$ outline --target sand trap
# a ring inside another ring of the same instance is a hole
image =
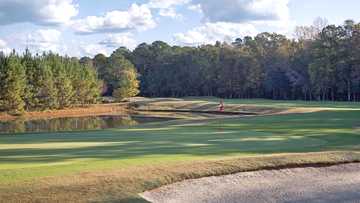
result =
[[[193,180],[188,180],[143,193],[141,196],[151,202],[168,203],[192,203],[207,202],[212,203],[227,202],[231,203],[236,202],[250,202],[254,203],[261,202],[267,203],[272,202],[360,202],[360,163],[349,164],[320,168],[300,168],[277,170],[272,170],[238,173],[238,174],[216,177],[210,177]]]

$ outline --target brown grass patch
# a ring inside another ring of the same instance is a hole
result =
[[[96,104],[92,105],[75,107],[59,110],[50,110],[42,111],[26,112],[20,116],[16,116],[5,113],[0,113],[0,121],[8,121],[15,120],[21,118],[26,120],[47,119],[55,118],[72,117],[77,117],[96,116],[103,115],[122,114],[126,114],[128,111],[128,103],[113,103],[111,104]]]
[[[307,108],[303,107],[296,107],[288,109],[275,113],[276,114],[290,114],[307,113],[313,113],[322,111],[331,110],[331,108],[319,108],[305,107]]]

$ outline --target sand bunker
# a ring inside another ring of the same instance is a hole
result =
[[[188,180],[170,185],[140,194],[146,199],[151,202],[182,203],[202,202],[215,203],[224,202],[228,203],[237,202],[316,202],[360,202],[360,163],[349,164],[320,168],[300,168],[276,170],[270,170],[251,172],[247,172],[224,176],[216,177],[210,177],[193,180]]]

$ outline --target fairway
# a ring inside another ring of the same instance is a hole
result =
[[[200,161],[214,161],[245,157],[255,157],[263,155],[311,152],[342,151],[360,151],[360,109],[345,110],[334,106],[332,110],[301,114],[276,115],[189,120],[185,119],[154,123],[125,128],[92,131],[57,133],[37,133],[0,135],[0,189],[9,184],[15,188],[12,192],[17,192],[16,188],[24,182],[30,183],[41,178],[48,180],[74,176],[81,179],[81,174],[88,172],[101,174],[105,172],[119,169],[127,173],[135,168],[160,167],[169,167],[181,163],[185,164]],[[129,196],[125,194],[118,195],[120,200]],[[102,198],[105,194],[96,194],[97,198]],[[132,186],[128,184],[129,190],[133,190]],[[0,197],[5,194],[0,192]]]
[[[78,203],[128,202],[153,203],[284,202],[290,201],[303,202],[336,202],[351,201],[359,195],[348,195],[360,187],[360,134],[360,26],[359,1],[340,2],[280,0],[129,0],[113,1],[57,0],[0,0],[0,141],[0,203]],[[142,194],[164,195],[161,189],[187,181],[194,182],[199,179],[206,179],[190,186],[186,185],[183,190],[164,191],[170,194],[169,199],[147,197]],[[248,174],[269,173],[266,177],[259,176],[243,185],[243,178],[233,179]],[[243,192],[256,198],[243,199]],[[191,200],[174,197],[180,193]],[[229,181],[236,184],[227,184],[223,176],[229,176]],[[339,173],[329,175],[334,167]],[[347,172],[341,169],[344,165],[349,166]],[[287,183],[283,182],[281,177],[287,177]],[[213,185],[205,180],[215,180]],[[311,185],[315,180],[321,184]]]

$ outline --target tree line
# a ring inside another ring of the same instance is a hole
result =
[[[319,19],[311,26],[298,27],[295,32],[297,38],[288,38],[283,35],[275,33],[261,33],[254,37],[246,37],[237,39],[231,44],[218,42],[214,45],[205,45],[197,47],[189,47],[171,46],[161,41],[156,41],[151,44],[141,43],[135,50],[131,51],[123,47],[116,50],[113,54],[123,56],[135,66],[139,74],[141,96],[159,97],[208,96],[214,96],[228,98],[258,98],[300,100],[317,100],[360,101],[360,25],[351,20],[347,20],[343,25],[326,25],[325,20]],[[104,56],[99,54],[92,60],[99,71],[103,71],[107,63]]]
[[[97,54],[94,58],[84,57],[80,59],[60,56],[52,53],[45,53],[41,55],[32,55],[27,50],[23,55],[19,55],[14,52],[9,55],[0,54],[0,111],[19,112],[26,110],[59,109],[77,105],[82,105],[96,103],[100,96],[112,96],[118,100],[138,95],[152,97],[216,96],[226,98],[256,98],[306,100],[360,101],[360,24],[350,20],[345,21],[343,25],[326,25],[325,21],[320,19],[314,25],[298,27],[295,32],[297,38],[289,38],[281,34],[264,32],[254,37],[237,38],[232,44],[218,42],[214,45],[204,45],[196,47],[184,46],[173,46],[161,41],[156,41],[150,44],[144,43],[139,45],[132,51],[124,47],[117,49],[108,57],[102,54]]]
[[[51,53],[32,56],[28,50],[24,55],[19,55],[14,52],[7,56],[0,54],[0,111],[5,111],[15,113],[20,113],[24,111],[52,109],[59,109],[69,107],[75,105],[81,105],[95,103],[100,95],[100,90],[101,82],[97,76],[97,72],[92,68],[82,64],[75,58],[62,57]]]

